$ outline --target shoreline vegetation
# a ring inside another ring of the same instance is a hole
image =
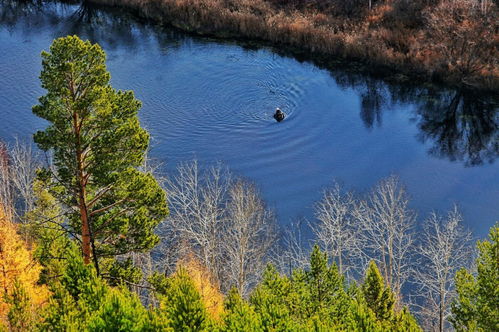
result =
[[[389,80],[403,82],[411,81],[430,82],[454,87],[494,92],[499,88],[499,66],[497,46],[499,42],[499,22],[494,19],[498,14],[497,4],[484,0],[477,2],[470,0],[444,0],[433,2],[420,0],[409,2],[402,0],[375,1],[273,0],[86,0],[87,4],[128,9],[143,19],[170,26],[192,33],[226,39],[240,39],[268,44],[290,52],[297,56],[304,56],[325,67],[339,67],[349,60],[361,64],[362,70]]]

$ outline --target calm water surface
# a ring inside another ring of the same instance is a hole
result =
[[[422,218],[432,210],[444,212],[457,202],[464,214],[466,224],[482,237],[499,217],[499,167],[495,162],[499,152],[499,121],[497,100],[464,92],[387,84],[369,77],[337,70],[330,71],[287,57],[280,56],[267,49],[249,50],[236,45],[187,36],[173,31],[137,23],[123,15],[115,15],[90,8],[37,2],[0,1],[0,138],[11,142],[15,136],[28,139],[35,130],[43,128],[46,124],[31,113],[31,107],[43,93],[38,78],[41,67],[40,51],[47,50],[53,38],[73,34],[100,43],[107,53],[113,86],[120,89],[132,89],[143,103],[141,122],[151,133],[153,142],[152,155],[166,163],[165,171],[171,172],[179,162],[196,158],[204,165],[221,160],[238,174],[250,179],[259,185],[268,204],[275,209],[281,224],[285,225],[300,217],[313,218],[313,203],[320,198],[321,190],[336,180],[357,191],[364,191],[389,174],[398,174],[412,197],[412,206]],[[289,114],[284,122],[276,123],[271,117],[276,106]]]

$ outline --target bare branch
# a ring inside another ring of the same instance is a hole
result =
[[[359,261],[362,252],[358,249],[363,245],[359,242],[363,239],[359,234],[360,230],[352,214],[355,208],[356,201],[352,192],[342,193],[340,186],[336,183],[329,189],[324,191],[322,200],[315,205],[315,215],[318,221],[312,228],[322,249],[327,252],[329,257],[337,262],[340,273],[347,273],[359,266]]]
[[[433,329],[440,332],[449,327],[448,318],[450,314],[450,303],[455,297],[454,276],[459,269],[470,264],[473,255],[472,234],[461,226],[462,218],[456,206],[443,218],[434,213],[425,221],[418,249],[419,261],[415,270],[415,284],[417,288],[417,301],[419,301],[419,313],[423,321]]]
[[[408,198],[404,188],[400,185],[397,177],[392,176],[379,182],[365,201],[359,201],[353,213],[362,232],[360,234],[363,244],[362,253],[366,261],[373,260],[379,267],[385,279],[400,300],[402,287],[409,280],[411,269],[411,256],[414,250],[414,242],[415,238],[413,229],[415,221],[415,213],[408,209]]]

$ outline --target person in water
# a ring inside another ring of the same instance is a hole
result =
[[[285,119],[285,114],[278,108],[277,108],[275,113],[274,116],[273,116],[276,121],[280,122]]]

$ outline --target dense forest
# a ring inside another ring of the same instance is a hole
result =
[[[325,66],[338,67],[338,59],[357,60],[365,64],[364,69],[381,76],[388,76],[391,80],[407,81],[408,77],[426,81],[444,82],[460,87],[493,91],[499,89],[498,44],[498,3],[487,0],[441,0],[433,1],[417,0],[413,1],[399,0],[256,0],[92,0],[88,3],[130,8],[142,17],[164,24],[172,25],[183,30],[225,38],[229,37],[257,40],[288,48],[302,56],[307,52]]]
[[[161,175],[161,167],[148,157],[149,135],[140,125],[138,115],[141,104],[131,91],[117,91],[111,85],[104,52],[98,45],[70,36],[54,40],[49,52],[42,52],[41,86],[47,91],[33,108],[33,114],[47,120],[48,126],[34,135],[37,151],[28,142],[0,146],[0,278],[1,284],[0,317],[2,329],[14,331],[78,331],[416,331],[425,330],[494,331],[499,325],[499,294],[497,288],[499,269],[499,225],[491,228],[489,238],[474,245],[472,236],[461,224],[463,219],[456,207],[443,217],[434,213],[421,222],[408,206],[409,198],[396,176],[383,179],[366,195],[345,191],[340,185],[331,186],[315,206],[316,220],[308,224],[313,233],[310,241],[304,240],[298,226],[279,231],[273,212],[266,206],[254,184],[233,174],[222,165],[204,167],[195,161],[180,165],[176,174]]]

